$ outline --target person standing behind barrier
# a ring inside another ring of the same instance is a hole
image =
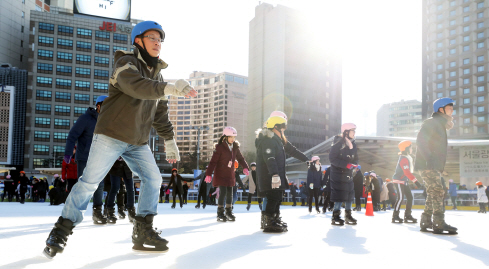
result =
[[[290,193],[292,196],[293,203],[292,206],[296,206],[297,204],[297,191],[298,189],[296,183],[291,182],[290,184],[289,182]]]
[[[299,186],[301,201],[301,206],[306,206],[306,202],[308,197],[308,190],[306,184],[306,182],[302,181],[300,186]]]
[[[322,175],[322,169],[319,156],[312,156],[311,160],[307,175],[307,186],[309,189],[308,201],[309,209],[309,213],[313,212],[312,211],[312,203],[313,197],[315,202],[315,207],[318,215],[320,213],[319,204],[319,192],[321,187]]]
[[[246,184],[246,182],[249,182],[248,201],[248,202],[247,208],[248,212],[251,206],[251,202],[253,194],[258,193],[257,185],[256,181],[257,179],[256,164],[257,163],[253,162],[250,165],[251,169],[251,173],[243,178],[242,182],[244,183],[242,184]],[[262,198],[257,197],[260,210],[262,210]],[[294,200],[294,204],[295,206],[295,202]]]
[[[452,122],[453,106],[455,101],[450,98],[440,98],[433,102],[433,112],[432,116],[423,122],[417,136],[416,144],[417,148],[414,167],[416,171],[419,171],[425,183],[427,195],[424,212],[422,214],[420,223],[421,231],[425,231],[432,228],[434,233],[442,233],[446,231],[451,234],[457,234],[457,228],[450,226],[445,222],[444,207],[444,200],[445,190],[441,181],[441,174],[445,169],[447,153],[447,131],[453,128],[454,123]],[[430,219],[433,215],[433,221]]]
[[[486,213],[486,206],[489,201],[488,202],[488,198],[486,194],[486,188],[482,183],[481,181],[477,181],[476,183],[477,193],[477,200],[479,204],[480,208],[481,209],[477,212],[480,213]]]
[[[331,201],[335,202],[332,220],[332,225],[343,225],[346,220],[346,224],[357,224],[357,221],[351,216],[351,207],[354,196],[354,187],[352,169],[359,167],[358,162],[357,148],[355,142],[356,125],[352,123],[346,123],[341,126],[341,135],[335,136],[331,148],[329,155],[329,159],[331,164],[331,174],[330,178],[331,186]],[[345,220],[341,219],[341,205],[344,201],[345,205]]]
[[[457,192],[457,186],[454,182],[453,179],[449,179],[449,190],[448,190],[453,206],[453,210],[457,210],[457,204],[456,200],[458,195]]]

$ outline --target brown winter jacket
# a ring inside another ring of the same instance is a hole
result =
[[[164,90],[167,84],[164,81],[160,71],[168,66],[161,59],[153,73],[149,70],[145,62],[139,53],[137,48],[134,48],[134,52],[124,51],[116,51],[114,57],[114,69],[111,79],[110,77],[109,97],[104,100],[97,122],[94,133],[97,134],[103,134],[112,138],[134,145],[142,145],[147,144],[151,127],[154,127],[160,137],[170,141],[174,136],[173,128],[168,116],[168,101],[165,97]]]
[[[248,165],[244,159],[239,149],[239,142],[235,141],[233,144],[233,148],[232,153],[226,142],[220,143],[222,144],[217,144],[211,160],[206,171],[206,176],[212,176],[212,173],[214,173],[214,177],[212,183],[214,187],[220,186],[231,187],[235,186],[236,182],[235,177],[235,168],[234,163],[236,159],[243,168],[249,169]],[[231,162],[231,167],[229,167],[229,162]]]

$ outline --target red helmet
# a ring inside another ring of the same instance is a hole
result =
[[[173,174],[173,171],[177,171],[177,169],[175,168],[173,168],[172,171]]]

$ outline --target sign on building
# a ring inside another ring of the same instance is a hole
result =
[[[81,14],[102,17],[115,19],[119,20],[130,21],[131,4],[131,0],[74,0],[74,14]]]
[[[459,154],[460,166],[460,177],[466,178],[483,177],[487,177],[489,174],[489,146],[480,146],[478,147],[464,147],[460,148]]]

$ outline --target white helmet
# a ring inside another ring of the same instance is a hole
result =
[[[341,133],[342,133],[347,130],[355,129],[357,128],[355,124],[351,123],[344,123],[343,125],[342,123],[341,129]]]

